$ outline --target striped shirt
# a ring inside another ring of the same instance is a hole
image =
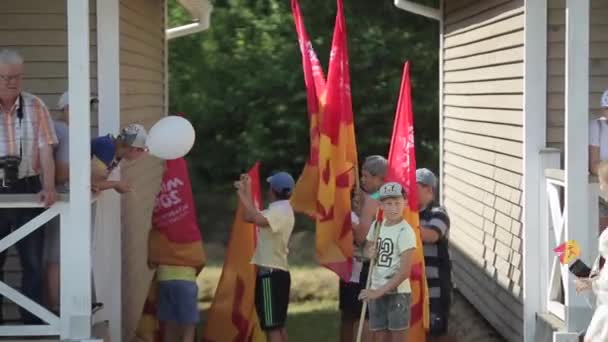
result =
[[[39,175],[41,170],[40,165],[39,148],[46,146],[57,144],[57,139],[50,114],[46,106],[38,97],[26,92],[21,92],[21,103],[19,96],[11,108],[3,108],[0,104],[0,157],[11,156],[21,157],[22,160],[20,164],[18,177],[21,178],[32,176]],[[21,104],[23,105],[22,112],[24,117],[20,120],[18,115]]]
[[[448,241],[450,221],[447,212],[443,207],[437,206],[430,206],[420,212],[420,226],[424,228],[435,230],[440,236],[439,240],[434,243],[424,243],[423,247],[426,269],[425,267],[430,299],[439,299],[448,297],[451,286],[451,269],[450,258],[448,248]]]

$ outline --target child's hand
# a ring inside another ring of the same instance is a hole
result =
[[[240,180],[244,186],[249,186],[251,182],[251,179],[249,175],[247,174],[243,174],[240,176]]]
[[[366,258],[371,259],[371,258],[376,256],[377,254],[377,246],[376,242],[368,242],[370,241],[366,242],[366,246],[364,252]]]
[[[359,300],[366,301],[375,300],[381,297],[382,295],[379,290],[378,290],[367,289],[360,292],[359,296]]]
[[[126,181],[122,180],[116,184],[114,188],[118,193],[123,194],[130,192],[131,190],[129,185]]]

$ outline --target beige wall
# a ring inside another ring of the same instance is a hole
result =
[[[522,258],[521,225],[523,130],[523,59],[524,27],[523,0],[447,0],[445,6],[444,37],[443,92],[443,199],[452,220],[450,236],[455,284],[466,297],[501,334],[511,341],[520,341],[522,337]]]
[[[551,146],[563,149],[564,137],[564,114],[565,102],[564,98],[565,52],[565,0],[550,0],[548,14],[548,95],[547,142]],[[597,116],[600,103],[600,98],[603,91],[608,88],[608,0],[591,0],[590,57],[590,81],[589,86],[590,108],[590,118]]]
[[[20,0],[18,1],[0,1],[0,49],[5,48],[14,49],[21,53],[25,60],[25,69],[24,90],[33,93],[41,98],[52,111],[56,111],[57,101],[62,92],[66,90],[68,85],[67,48],[67,30],[66,1],[54,0],[45,1],[31,0]],[[95,0],[90,0],[90,6],[91,14],[90,18],[91,30],[91,86],[92,92],[96,92],[97,83],[96,74],[96,29]],[[5,278],[9,284],[20,289],[21,269],[16,251],[11,248],[5,269]],[[2,306],[5,320],[15,320],[19,319],[17,308],[12,302]],[[97,131],[97,120],[95,116],[91,119],[92,133]]]
[[[132,123],[139,123],[149,128],[164,115],[165,99],[164,94],[165,74],[164,0],[120,0],[120,36],[121,122],[122,126]],[[144,303],[151,274],[147,266],[147,239],[155,197],[159,189],[162,172],[162,163],[158,160],[150,157],[123,168],[123,177],[129,181],[135,191],[123,197],[122,211],[123,233],[123,266],[122,270],[123,282],[123,341],[130,341],[132,337]]]

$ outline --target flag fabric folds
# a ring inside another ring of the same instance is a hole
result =
[[[326,87],[326,83],[322,68],[313,47],[305,28],[298,1],[292,0],[291,4],[300,50],[302,57],[302,64],[307,95],[307,108],[309,120],[309,132],[310,146],[309,157],[297,182],[291,201],[292,206],[296,212],[303,213],[311,217],[315,217],[316,211],[316,191],[318,187],[319,177],[318,153],[319,143],[319,126],[321,121],[323,104],[320,102],[324,97]]]
[[[292,201],[295,210],[313,216],[316,222],[316,255],[319,263],[333,271],[345,280],[350,279],[352,264],[353,241],[351,225],[351,191],[357,179],[357,157],[350,87],[346,25],[343,7],[343,0],[337,0],[337,11],[329,65],[327,84],[323,80],[323,73],[304,27],[298,1],[292,0],[292,7],[302,58],[307,94],[310,123],[310,156],[296,187]]]
[[[197,220],[195,205],[185,159],[180,158],[173,160],[166,161],[160,192],[157,196],[152,221],[152,228],[149,235],[148,262],[152,265],[163,265],[190,266],[199,271],[203,268],[206,258],[202,243],[202,239]],[[156,279],[153,278],[136,333],[140,339],[150,342],[162,342],[162,328],[156,318],[157,309],[156,304]]]
[[[420,232],[418,199],[416,177],[416,162],[414,138],[414,128],[410,76],[410,62],[405,62],[399,98],[395,118],[391,143],[389,151],[387,181],[397,181],[406,189],[408,197],[408,204],[405,210],[404,217],[415,231],[417,247],[413,255],[412,269],[410,277],[410,282],[412,289],[412,298],[411,317],[408,338],[414,341],[426,341],[426,331],[429,325],[429,304],[424,261],[423,247]]]
[[[243,206],[239,203],[235,217],[228,245],[226,251],[222,274],[209,312],[204,330],[203,342],[219,342],[230,341],[239,342],[243,341],[256,342],[265,341],[265,336],[259,325],[255,305],[255,292],[256,268],[250,261],[254,253],[257,239],[257,228],[254,224],[244,221],[242,217]],[[259,162],[248,172],[251,180],[253,198],[258,210],[261,206],[261,191],[259,177]]]

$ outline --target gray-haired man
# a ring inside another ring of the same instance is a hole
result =
[[[22,86],[24,67],[22,58],[17,52],[10,50],[1,50],[0,56],[0,193],[11,194],[19,193],[40,194],[41,201],[48,207],[56,201],[55,180],[55,166],[53,156],[53,146],[58,142],[49,111],[45,105],[38,97],[22,91]],[[42,251],[43,247],[43,229],[38,229],[17,243],[17,247],[23,269],[22,286],[22,293],[37,302],[41,302],[43,279]],[[0,238],[5,237],[14,229],[22,226],[40,213],[41,209],[0,209]],[[22,309],[20,313],[25,324],[42,323],[36,316]],[[0,266],[4,265],[5,253],[0,253]]]

